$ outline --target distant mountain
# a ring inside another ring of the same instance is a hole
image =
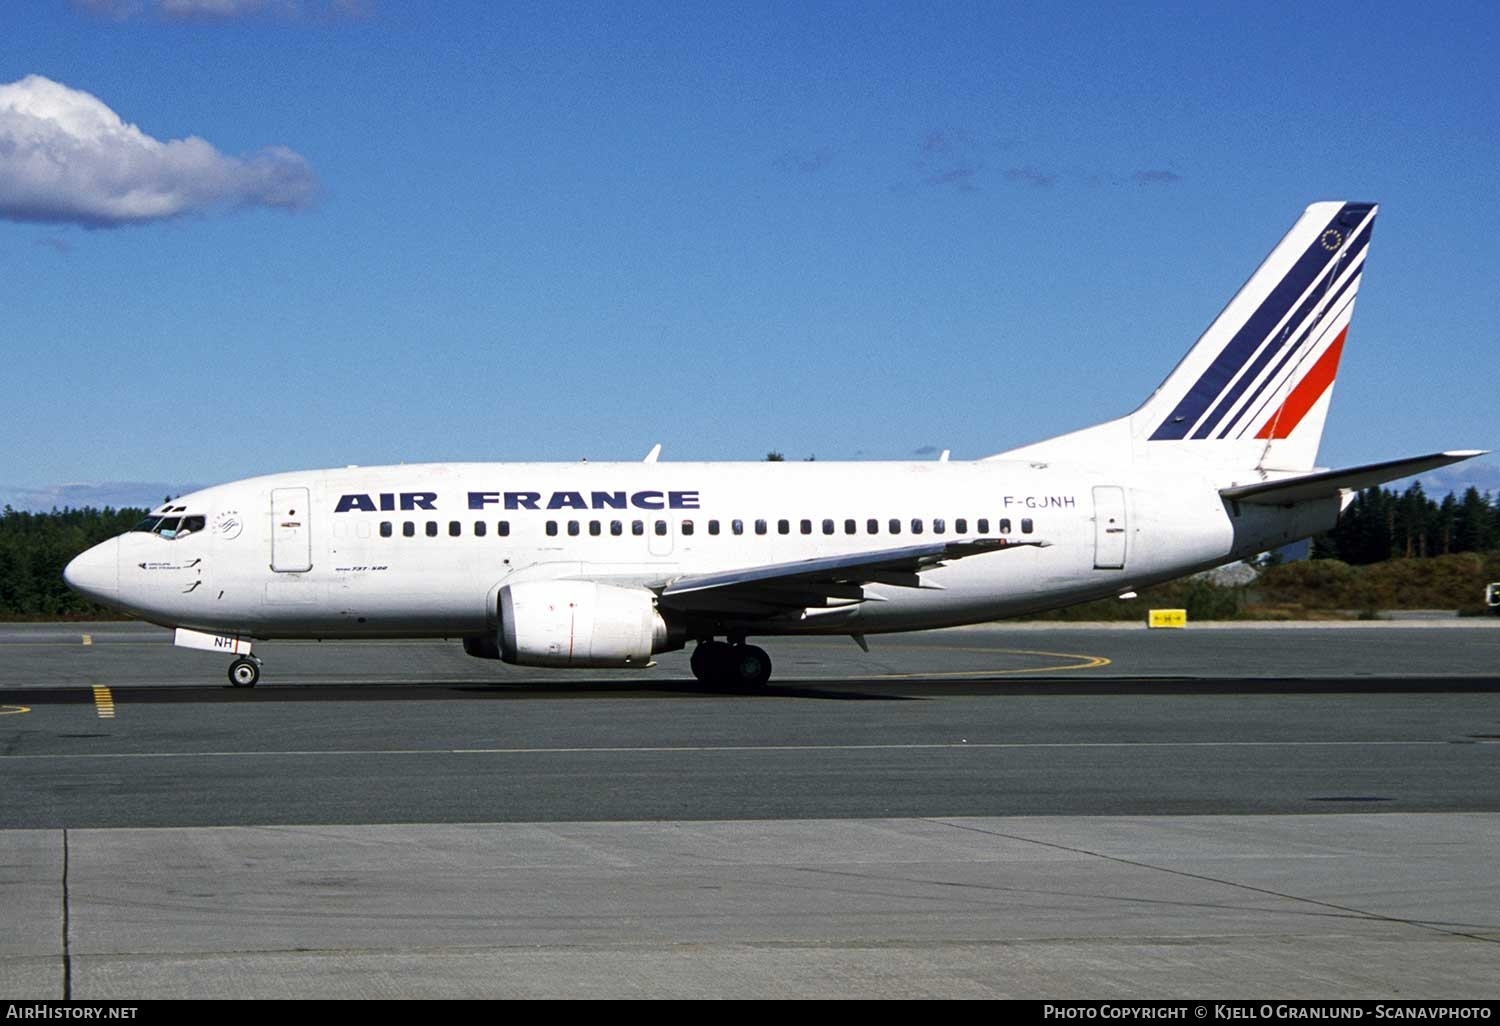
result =
[[[1471,460],[1418,475],[1415,479],[1420,481],[1426,496],[1439,498],[1451,492],[1460,495],[1472,486],[1482,493],[1487,492],[1494,494],[1500,491],[1500,464]],[[1400,492],[1408,488],[1413,478],[1390,483],[1385,487]]]
[[[74,483],[33,488],[0,485],[0,508],[7,506],[25,512],[46,512],[53,509],[92,507],[139,507],[150,508],[160,504],[168,497],[175,497],[203,486],[194,484],[175,484],[159,482],[122,482]]]

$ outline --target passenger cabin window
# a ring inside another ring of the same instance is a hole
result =
[[[1007,518],[1001,518],[998,523],[998,532],[1001,534],[1007,534],[1011,533],[1012,527],[1011,521]]]
[[[690,520],[683,520],[681,523],[681,533],[685,536],[690,536],[694,534],[694,522]]]
[[[623,522],[618,520],[612,520],[610,523],[610,532],[612,536],[623,536]]]
[[[976,525],[978,534],[989,534],[989,522],[987,518],[980,518]]]
[[[777,523],[778,534],[785,535],[790,534],[790,522],[785,519],[780,519]]]
[[[942,534],[946,533],[946,523],[944,518],[934,518],[932,526],[934,534]]]
[[[767,521],[763,519],[757,519],[755,522],[755,533],[758,535],[765,535],[767,532]]]
[[[720,532],[720,522],[717,520],[710,520],[708,523],[708,533],[712,536],[717,536]]]
[[[889,533],[893,535],[897,535],[901,533],[901,520],[894,518],[890,518],[888,525]]]
[[[556,521],[549,520],[545,524],[545,534],[550,537],[555,537],[558,532],[558,526]]]
[[[1028,518],[1021,519],[1021,530],[1023,534],[1029,534],[1033,533],[1034,527],[1033,519]]]
[[[967,520],[964,518],[959,518],[955,520],[955,532],[958,534],[964,534],[968,533],[968,529]]]
[[[590,536],[597,537],[601,535],[602,531],[602,522],[595,520],[589,522],[589,532]]]
[[[427,521],[425,527],[425,532],[428,537],[436,537],[438,534],[438,523],[434,521]]]
[[[853,535],[857,533],[857,522],[853,519],[846,519],[844,522],[844,533],[847,535]]]
[[[497,532],[500,537],[507,537],[510,533],[510,525],[508,521],[500,521],[497,525]]]
[[[835,522],[831,519],[824,519],[822,522],[822,533],[825,535],[832,535],[835,531]]]
[[[640,520],[633,520],[631,527],[632,535],[637,536],[643,536],[645,532],[644,522]]]
[[[668,532],[668,526],[666,520],[657,520],[654,524],[654,531],[657,536],[666,536]]]
[[[379,533],[382,538],[388,538],[392,536],[393,532],[393,526],[391,522],[387,521],[380,522]]]
[[[485,537],[487,530],[487,523],[483,521],[476,521],[474,524],[474,533],[476,537]]]
[[[879,524],[878,520],[874,518],[867,519],[866,528],[866,534],[875,535],[879,533]]]
[[[404,537],[410,538],[415,536],[415,522],[407,521],[403,523],[402,533]]]
[[[742,535],[744,532],[744,522],[739,519],[731,520],[731,530],[734,535]]]
[[[811,520],[805,519],[800,520],[800,530],[802,534],[807,535],[812,534],[812,524]]]
[[[458,521],[450,521],[448,531],[449,537],[459,537],[461,534],[461,523]]]
[[[567,524],[567,534],[570,536],[578,536],[580,532],[580,526],[578,521],[574,520],[570,520]]]
[[[924,529],[923,524],[923,520],[919,518],[913,518],[911,521],[911,532],[914,534],[922,534]]]

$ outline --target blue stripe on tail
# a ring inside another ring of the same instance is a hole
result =
[[[1196,439],[1209,438],[1223,424],[1225,415],[1269,362],[1286,347],[1297,326],[1306,322],[1314,309],[1328,297],[1328,290],[1344,267],[1348,267],[1369,241],[1370,224],[1338,259],[1326,279],[1322,288],[1309,295],[1305,303],[1286,323],[1282,337],[1262,351],[1253,364],[1226,393],[1204,423],[1192,436]],[[1303,344],[1334,304],[1330,302],[1291,347],[1288,356]],[[1340,295],[1356,278],[1357,274],[1350,277],[1339,291]]]

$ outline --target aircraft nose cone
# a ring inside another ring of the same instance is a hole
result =
[[[119,557],[119,539],[112,538],[85,551],[68,563],[63,572],[64,580],[70,588],[91,599],[106,604],[112,604],[118,599]]]

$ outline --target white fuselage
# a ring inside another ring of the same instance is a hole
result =
[[[469,655],[534,666],[635,667],[695,640],[690,667],[698,680],[760,687],[771,677],[770,656],[748,637],[807,633],[864,635],[989,621],[1125,593],[1329,530],[1353,490],[1470,458],[1468,449],[1320,472],[1316,458],[1377,210],[1375,204],[1336,201],[1311,204],[1157,389],[1131,414],[969,463],[657,463],[657,448],[643,463],[439,464],[310,471],[254,478],[192,493],[162,507],[136,530],[78,555],[63,572],[69,585],[100,602],[177,629],[177,644],[233,653],[230,682],[253,687],[260,661],[247,653],[252,638],[461,637]]]
[[[862,598],[727,626],[737,634],[878,633],[980,622],[1111,596],[1272,547],[1333,526],[1337,499],[1280,509],[1226,504],[1213,481],[1154,467],[1125,466],[1114,472],[1001,460],[972,463],[698,463],[434,464],[307,471],[254,478],[197,491],[161,508],[174,517],[202,518],[203,528],[175,538],[138,530],[99,545],[70,567],[70,581],[99,600],[152,622],[209,633],[264,638],[456,637],[494,635],[502,586],[536,580],[586,580],[654,590],[685,576],[907,546],[925,541],[994,538],[1044,543],[975,555],[921,572],[921,587],[866,583]]]

